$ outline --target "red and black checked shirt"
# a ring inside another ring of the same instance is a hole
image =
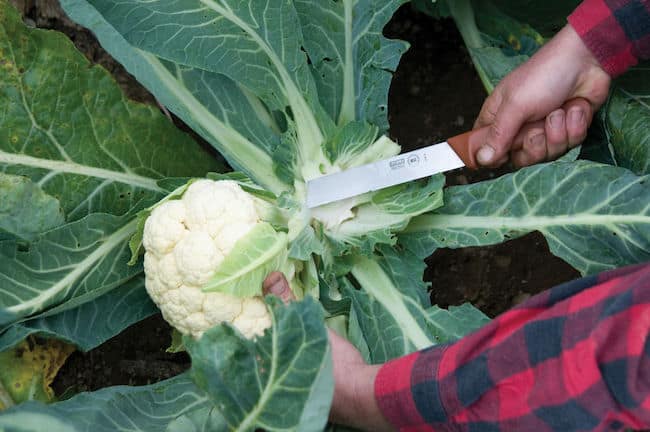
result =
[[[481,329],[452,344],[433,347],[386,363],[380,370],[375,381],[375,397],[385,418],[401,431],[516,432],[578,431],[593,430],[597,431],[620,430],[625,426],[637,429],[650,428],[650,262],[566,283],[536,296],[500,316]]]
[[[608,73],[612,76],[618,75],[641,60],[650,58],[650,0],[585,0],[569,17],[569,22]]]

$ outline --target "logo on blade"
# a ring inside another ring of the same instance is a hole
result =
[[[414,154],[409,156],[408,155],[407,161],[408,165],[412,167],[417,166],[419,163],[420,159],[418,155]]]
[[[405,166],[405,162],[404,158],[400,158],[400,159],[390,161],[389,164],[390,168],[394,170],[402,168]]]

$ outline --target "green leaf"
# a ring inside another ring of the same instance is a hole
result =
[[[217,291],[241,297],[248,297],[259,295],[263,281],[270,272],[282,269],[287,257],[287,234],[280,232],[276,232],[270,224],[261,221],[253,227],[250,231],[236,242],[232,250],[223,260],[210,280],[203,288],[204,292]]]
[[[637,176],[625,169],[586,161],[572,163],[560,162],[536,165],[494,180],[467,186],[448,188],[445,193],[445,206],[432,213],[415,218],[400,239],[406,247],[416,249],[428,243],[429,247],[446,247],[455,248],[499,243],[538,230],[546,237],[552,253],[560,257],[585,275],[649,260],[650,256],[650,192],[648,176]],[[420,256],[424,251],[416,251]]]
[[[208,393],[215,406],[219,407],[228,430],[253,430],[257,428],[272,430],[320,431],[324,428],[333,394],[332,364],[327,335],[323,321],[323,314],[318,304],[310,298],[284,306],[276,298],[269,298],[272,314],[272,328],[254,341],[246,339],[228,325],[218,326],[206,332],[198,342],[186,337],[186,346],[193,359],[191,373],[196,383]]]
[[[58,200],[43,192],[41,188],[26,177],[9,175],[0,173],[0,241],[13,235],[28,240],[32,238],[38,233],[51,229],[64,223],[64,216]]]
[[[400,289],[408,290],[408,287],[397,287],[382,267],[377,261],[377,256],[373,259],[362,257],[357,257],[351,273],[363,290],[348,290],[343,293],[352,297],[352,305],[354,309],[373,363],[380,363],[405,354],[434,345],[438,341],[427,331],[426,324],[427,316],[425,306],[420,303],[418,298]]]
[[[323,308],[329,317],[345,315],[350,314],[350,307],[351,303],[349,297],[342,297],[339,289],[334,284],[327,281],[321,277],[319,280],[319,293],[318,298]],[[346,279],[341,281],[345,283]]]
[[[35,402],[29,402],[0,413],[0,430],[20,432],[33,432],[47,430],[62,432],[78,432],[165,431],[167,426],[176,419],[194,411],[207,413],[206,407],[212,408],[206,395],[191,380],[186,373],[179,376],[148,386],[138,387],[120,386],[104,388],[95,392],[83,393],[65,401],[47,405]]]
[[[198,175],[221,167],[155,108],[128,101],[107,71],[98,66],[92,66],[63,34],[25,27],[18,13],[3,0],[0,6],[0,105],[0,171],[29,178],[46,193],[58,199],[67,221],[78,220],[93,212],[107,212],[120,216],[145,202],[151,203],[165,195],[155,180],[168,176]]]
[[[427,327],[432,334],[440,341],[449,342],[459,339],[488,323],[490,319],[478,309],[469,303],[465,303],[459,306],[450,306],[447,310],[434,305],[427,310]]]
[[[418,299],[419,303],[426,307],[431,305],[429,293],[430,284],[423,282],[423,276],[426,268],[426,264],[423,259],[418,257],[408,250],[400,246],[391,247],[387,245],[381,245],[376,249],[382,258],[381,264],[385,272],[389,274],[394,283],[396,288],[405,295]]]
[[[252,7],[246,2],[231,0],[214,1],[186,0],[179,2],[156,0],[145,3],[133,0],[118,3],[104,0],[88,1],[132,46],[182,65],[225,75],[258,97],[271,110],[284,112],[296,135],[294,150],[298,155],[298,166],[303,172],[316,173],[321,160],[321,144],[331,123],[320,107],[306,57],[301,48],[303,41],[300,24],[292,2],[269,2]],[[174,14],[174,19],[170,22],[169,15]]]
[[[378,133],[378,127],[366,122],[355,122],[348,122],[345,126],[337,130],[336,134],[325,144],[325,150],[328,157],[332,162],[337,162],[340,167],[348,168],[355,165],[355,161],[357,155],[365,150],[369,144],[375,141]],[[399,153],[399,147],[395,143],[396,153]],[[383,157],[393,156],[395,154],[389,154]],[[368,160],[369,162],[376,159]],[[359,165],[363,163],[357,163]]]
[[[175,64],[147,52],[134,48],[124,38],[90,3],[84,0],[61,0],[61,6],[72,19],[93,31],[104,48],[115,58],[169,109],[178,116],[195,131],[217,148],[234,168],[244,171],[258,184],[273,192],[280,193],[290,187],[275,176],[270,155],[279,142],[279,137],[268,120],[269,116],[260,109],[261,102],[223,75]]]
[[[228,430],[228,426],[225,422],[219,411],[210,406],[204,407],[191,411],[180,416],[171,421],[165,429],[165,432],[208,432]]]
[[[312,226],[309,225],[305,227],[291,243],[289,251],[289,257],[295,259],[305,261],[311,258],[312,253],[319,255],[323,253],[323,245],[317,237]]]
[[[277,196],[273,193],[265,190],[253,182],[246,174],[239,172],[230,172],[226,173],[208,173],[207,178],[217,181],[222,180],[231,180],[237,182],[240,187],[245,191],[262,199],[271,200],[277,199]]]
[[[373,363],[382,363],[397,357],[438,344],[453,341],[480,327],[489,321],[483,313],[469,304],[444,309],[431,305],[427,296],[423,303],[422,295],[425,291],[418,292],[424,283],[411,283],[415,275],[411,272],[422,262],[413,256],[401,256],[385,246],[385,251],[392,251],[383,257],[357,258],[351,272],[362,289],[356,291],[348,286],[343,292],[352,298],[352,310],[350,314],[350,334],[356,345],[360,347],[366,352],[367,360]]]
[[[126,215],[121,217],[104,214],[92,214],[80,220],[64,225],[39,236],[27,246],[12,239],[0,242],[0,330],[12,323],[56,306],[56,310],[61,311],[91,300],[121,285],[142,271],[141,267],[126,266],[129,258],[128,240],[135,231],[135,220]]]
[[[406,183],[388,188],[382,190],[370,195],[370,202],[364,202],[354,208],[354,217],[330,227],[324,233],[329,241],[335,255],[340,255],[351,250],[366,255],[371,254],[377,244],[394,244],[396,240],[395,234],[405,228],[413,217],[434,209],[442,205],[442,189],[444,182],[444,177],[439,175],[423,181]],[[327,211],[340,212],[347,211],[346,200],[332,204],[320,207],[311,211],[318,220],[321,216],[320,212]],[[357,198],[353,198],[350,202],[354,203]]]
[[[579,4],[581,0],[552,0],[541,2],[534,0],[491,0],[491,2],[505,14],[519,21],[526,23],[550,36],[566,24],[566,18]]]
[[[43,316],[14,324],[4,332],[0,334],[0,351],[9,349],[29,335],[35,334],[46,337],[53,337],[64,340],[75,345],[84,352],[93,349],[119,333],[131,325],[159,312],[157,308],[150,299],[144,288],[144,276],[139,276],[132,279],[121,286],[88,302],[56,314],[47,314]]]
[[[650,64],[646,63],[629,71],[615,82],[609,99],[604,108],[607,143],[614,151],[615,158],[618,165],[629,169],[639,175],[650,174]]]
[[[377,127],[366,122],[355,121],[347,124],[343,127],[338,129],[335,134],[325,145],[325,151],[329,160],[342,169],[346,169],[356,166],[370,163],[397,155],[400,151],[400,147],[386,136],[382,136],[376,139],[378,130]]]
[[[294,2],[303,29],[304,45],[310,60],[313,75],[321,102],[331,117],[340,125],[357,120],[365,120],[377,126],[382,133],[388,130],[387,113],[387,100],[390,81],[402,54],[407,50],[408,44],[402,41],[385,39],[382,34],[383,28],[399,6],[406,2],[402,0],[381,1],[377,0],[353,0],[333,1],[299,0]]]

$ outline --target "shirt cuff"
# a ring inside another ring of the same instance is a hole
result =
[[[384,364],[379,371],[376,377],[374,387],[375,396],[379,409],[387,420],[397,429],[403,431],[441,431],[446,429],[442,426],[449,421],[442,403],[437,379],[440,362],[448,345],[440,345],[393,360]]]
[[[628,39],[623,29],[615,17],[613,12],[604,0],[584,0],[568,18],[568,22],[580,37],[583,42],[594,55],[604,69],[610,76],[614,77],[623,73],[630,67],[635,65],[638,61],[633,52],[633,45]]]

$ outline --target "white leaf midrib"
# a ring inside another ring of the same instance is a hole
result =
[[[413,225],[405,230],[408,232],[417,232],[426,230],[458,228],[469,229],[473,228],[486,229],[529,229],[533,230],[558,226],[604,226],[645,224],[650,226],[650,215],[636,214],[581,214],[554,216],[533,216],[525,215],[518,217],[476,216],[436,214],[421,216],[415,219]]]
[[[74,270],[70,272],[36,296],[13,306],[5,308],[7,312],[22,315],[24,311],[30,312],[32,309],[40,307],[53,297],[60,295],[62,292],[70,290],[74,285],[74,283],[82,277],[115,248],[129,238],[135,231],[137,219],[134,219],[120,229],[108,236],[104,242],[91,253],[82,260],[76,264]]]
[[[75,174],[84,176],[104,179],[135,186],[160,193],[165,191],[158,186],[156,180],[148,177],[142,176],[132,173],[128,173],[99,168],[81,164],[68,160],[56,160],[39,158],[22,154],[18,154],[8,153],[0,150],[0,164],[15,165],[20,165],[48,170],[53,173],[60,173]]]

